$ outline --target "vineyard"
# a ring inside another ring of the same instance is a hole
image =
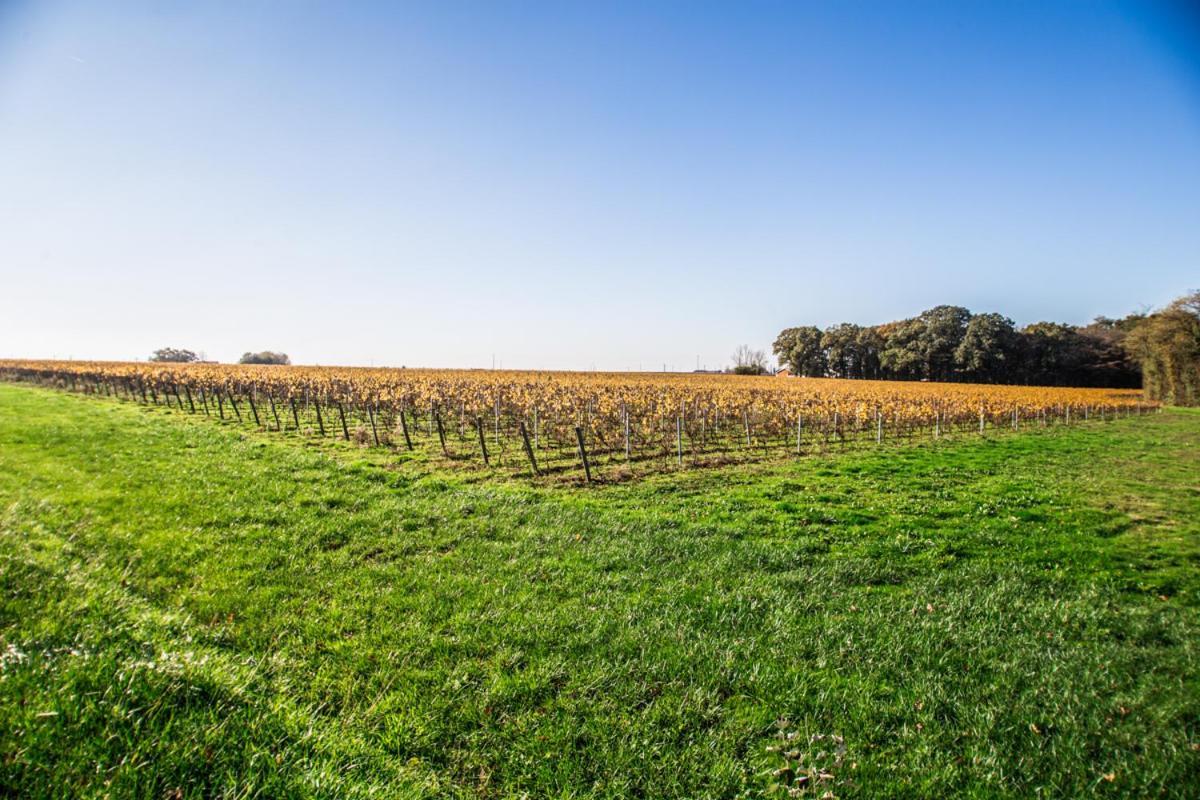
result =
[[[973,434],[1104,421],[1157,409],[1136,390],[1123,390],[821,379],[791,379],[703,374],[536,372],[509,371],[260,366],[0,360],[0,378],[173,408],[267,430],[339,438],[371,446],[424,451],[448,459],[531,474],[578,474],[589,482],[632,470],[696,466],[733,460],[826,452],[832,449]]]

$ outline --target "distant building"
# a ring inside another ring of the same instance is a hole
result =
[[[780,369],[775,373],[775,377],[791,377],[791,370],[785,367]]]

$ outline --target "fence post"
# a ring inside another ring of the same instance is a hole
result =
[[[413,451],[413,445],[410,436],[405,414],[405,410],[402,402],[399,415],[402,431],[406,446],[409,451]]]
[[[348,427],[346,422],[343,405],[340,400],[336,400],[335,402],[338,409],[341,425],[344,435],[344,440],[349,441]]]
[[[520,420],[519,429],[525,451],[530,461],[534,476],[540,475],[540,474],[529,439],[524,420]]]
[[[319,403],[318,399],[314,396],[313,401],[313,406],[315,410],[319,428],[319,432],[322,437],[326,435]]]
[[[277,429],[278,431],[282,431],[282,426],[273,397],[274,394],[268,393],[268,397],[271,411],[276,423]]]
[[[442,421],[435,404],[431,406],[431,411],[436,428],[443,453],[446,457],[450,456],[446,446],[444,429]]]
[[[490,466],[489,457],[483,428],[482,417],[476,417],[476,426],[478,434],[481,451],[485,466]]]
[[[677,414],[677,462],[679,466],[682,466],[683,461],[682,456],[682,416]]]
[[[877,445],[882,443],[883,421],[881,410],[877,409],[877,424],[876,439]]]
[[[253,388],[251,392],[248,396],[248,401],[251,407],[256,427],[261,427],[261,424],[254,399],[254,391]]]
[[[300,428],[298,417],[298,413],[294,397],[289,396],[289,402],[293,417],[295,428],[298,432]]]
[[[630,425],[628,409],[624,402],[622,402],[622,409],[624,436],[624,447],[625,457],[627,461],[630,459],[631,454],[630,431]]]
[[[582,428],[579,426],[575,426],[575,432],[581,459],[583,463],[587,483],[591,482],[590,464],[587,456]]]
[[[796,450],[798,456],[802,453],[802,413],[798,413],[797,416],[796,443]]]
[[[373,436],[373,440],[376,447],[380,445],[373,408],[374,407],[368,404],[368,414]]]

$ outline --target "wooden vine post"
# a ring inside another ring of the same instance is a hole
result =
[[[630,435],[630,422],[628,410],[623,401],[621,406],[622,410],[624,434],[624,446],[625,458],[628,462],[631,454]]]
[[[475,421],[482,455],[485,466],[490,466],[489,456],[484,431],[483,422],[481,417],[477,417]]]
[[[251,408],[256,427],[262,427],[256,405],[254,401],[254,391],[252,390],[247,396],[248,402]]]
[[[404,412],[403,404],[400,409],[399,416],[403,436],[406,446],[409,451],[413,450],[413,445],[410,436],[408,426]]]
[[[380,442],[377,430],[375,416],[373,406],[368,405],[367,409],[368,411],[369,420],[372,431],[374,445],[377,447],[380,446]]]
[[[533,473],[536,476],[540,475],[533,449],[531,445],[524,421],[522,419],[519,423],[519,430],[525,451],[530,462]]]
[[[582,428],[579,426],[574,426],[579,452],[584,468],[586,482],[590,484],[592,480],[589,461],[586,450]]]
[[[340,400],[335,400],[339,413],[340,420],[343,431],[345,441],[349,441],[350,437],[349,436],[348,429],[343,406]]]
[[[432,405],[432,414],[443,454],[448,458],[450,455],[446,445],[444,427],[436,405]]]

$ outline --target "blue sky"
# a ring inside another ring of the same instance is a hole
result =
[[[1044,319],[1079,322],[1162,304],[1200,284],[1200,21],[1185,5],[1088,2],[586,3],[0,2],[0,356],[143,358],[157,346],[189,347],[226,361],[249,349],[283,349],[303,363],[508,367],[631,369],[716,367],[742,342],[767,349],[785,325],[890,321],[943,302],[1004,312],[1021,324]]]

